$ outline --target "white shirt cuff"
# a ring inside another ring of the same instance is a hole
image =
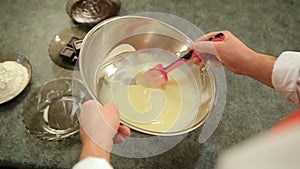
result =
[[[100,169],[98,168],[105,169],[113,169],[113,168],[105,159],[101,158],[92,157],[88,157],[80,161],[74,166],[73,167],[72,169]]]
[[[294,52],[286,51],[281,54],[276,61],[273,68],[272,77],[272,83],[275,89],[288,100],[294,102],[299,108],[300,104],[299,102],[300,98],[300,52]]]

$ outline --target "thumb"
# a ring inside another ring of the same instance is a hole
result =
[[[221,63],[222,61],[220,57],[219,57],[217,52],[215,48],[215,45],[219,45],[215,42],[205,41],[197,41],[193,43],[192,47],[193,49],[200,58],[202,63],[206,64],[209,59],[212,63],[214,63],[219,66],[223,65]]]
[[[118,110],[115,104],[113,103],[109,103],[103,106],[100,106],[98,103],[98,108],[99,108],[103,116],[103,117],[108,124],[110,126],[115,130],[117,131],[119,127],[120,117]]]
[[[217,53],[213,44],[215,42],[205,41],[197,41],[193,43],[192,47],[197,54],[200,55],[202,54],[200,53],[207,53],[215,55],[217,55]]]

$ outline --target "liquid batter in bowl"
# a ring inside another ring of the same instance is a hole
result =
[[[100,100],[104,101],[105,103],[109,102],[113,102],[117,104],[121,115],[121,118],[128,123],[142,129],[159,132],[165,132],[171,130],[176,124],[180,115],[181,111],[182,103],[181,91],[179,86],[174,79],[170,79],[170,81],[161,88],[155,89],[151,88],[147,88],[143,86],[139,85],[123,85],[117,82],[112,83],[112,87],[102,86]],[[113,97],[110,98],[105,98],[109,95]]]
[[[132,126],[136,129],[146,131],[158,133],[169,133],[181,131],[194,125],[199,119],[202,120],[208,112],[207,108],[207,112],[199,116],[200,98],[200,89],[197,82],[200,78],[193,75],[196,73],[188,65],[183,65],[169,74],[169,81],[158,88],[147,88],[140,85],[133,85],[123,84],[121,78],[135,77],[135,76],[139,71],[147,69],[161,63],[165,65],[176,59],[176,56],[167,54],[159,49],[151,49],[150,54],[148,50],[135,52],[134,54],[124,57],[116,57],[108,63],[98,67],[97,95],[102,105],[112,101],[117,104],[119,109],[122,121]],[[163,58],[160,55],[165,54]]]

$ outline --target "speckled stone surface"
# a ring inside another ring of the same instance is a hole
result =
[[[72,71],[61,68],[52,62],[48,55],[48,45],[53,36],[62,30],[73,25],[65,10],[66,1],[58,0],[43,1],[37,0],[0,0],[0,58],[10,53],[20,53],[29,59],[33,67],[33,75],[29,86],[18,97],[7,103],[0,105],[0,167],[51,168],[65,169],[70,168],[76,163],[81,147],[80,139],[78,135],[62,142],[47,142],[38,139],[27,132],[22,121],[22,115],[23,107],[32,92],[45,82],[59,77],[72,76]],[[142,12],[162,12],[176,15],[188,20],[206,32],[226,29],[231,31],[249,46],[257,51],[277,56],[285,50],[293,50],[300,51],[299,31],[300,25],[300,0],[262,0],[247,1],[225,0],[221,1],[203,0],[123,0],[120,15]],[[294,110],[295,106],[287,101],[273,90],[248,77],[235,75],[226,70],[228,92],[226,107],[221,122],[212,137],[205,144],[199,144],[197,139],[199,134],[199,129],[192,132],[180,143],[169,151],[155,157],[139,159],[126,158],[112,155],[111,162],[115,168],[126,169],[159,168],[210,169],[214,168],[215,160],[220,152],[254,135],[267,130],[290,112]]]

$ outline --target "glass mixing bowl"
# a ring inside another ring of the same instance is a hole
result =
[[[118,81],[127,74],[133,75],[131,67],[138,67],[142,70],[148,69],[160,62],[167,64],[173,61],[183,53],[189,51],[194,40],[204,34],[199,34],[199,30],[195,30],[195,25],[186,25],[186,22],[178,22],[167,19],[157,19],[158,14],[153,17],[134,15],[131,16],[122,16],[111,18],[100,23],[88,32],[83,41],[79,58],[79,68],[81,77],[91,97],[98,101],[102,105],[108,102],[113,101],[118,105],[122,122],[131,128],[141,132],[153,135],[168,136],[179,135],[193,130],[203,125],[206,121],[210,120],[210,124],[202,126],[205,130],[204,139],[210,136],[214,130],[223,111],[225,103],[225,95],[226,87],[224,71],[222,67],[211,64],[209,60],[206,63],[206,67],[202,69],[190,62],[180,67],[172,76],[179,85],[184,81],[190,81],[191,85],[188,87],[183,86],[179,90],[181,94],[180,100],[181,107],[175,121],[167,129],[159,129],[151,127],[151,124],[155,125],[155,119],[162,116],[161,112],[157,113],[151,121],[144,120],[139,122],[134,115],[130,115],[122,109],[124,100],[120,99],[125,93],[117,93],[118,89],[113,82]],[[163,51],[159,57],[152,52],[158,50]],[[163,118],[163,121],[167,121],[171,114],[167,117]],[[143,114],[146,118],[151,115]],[[157,99],[154,94],[154,101]]]

